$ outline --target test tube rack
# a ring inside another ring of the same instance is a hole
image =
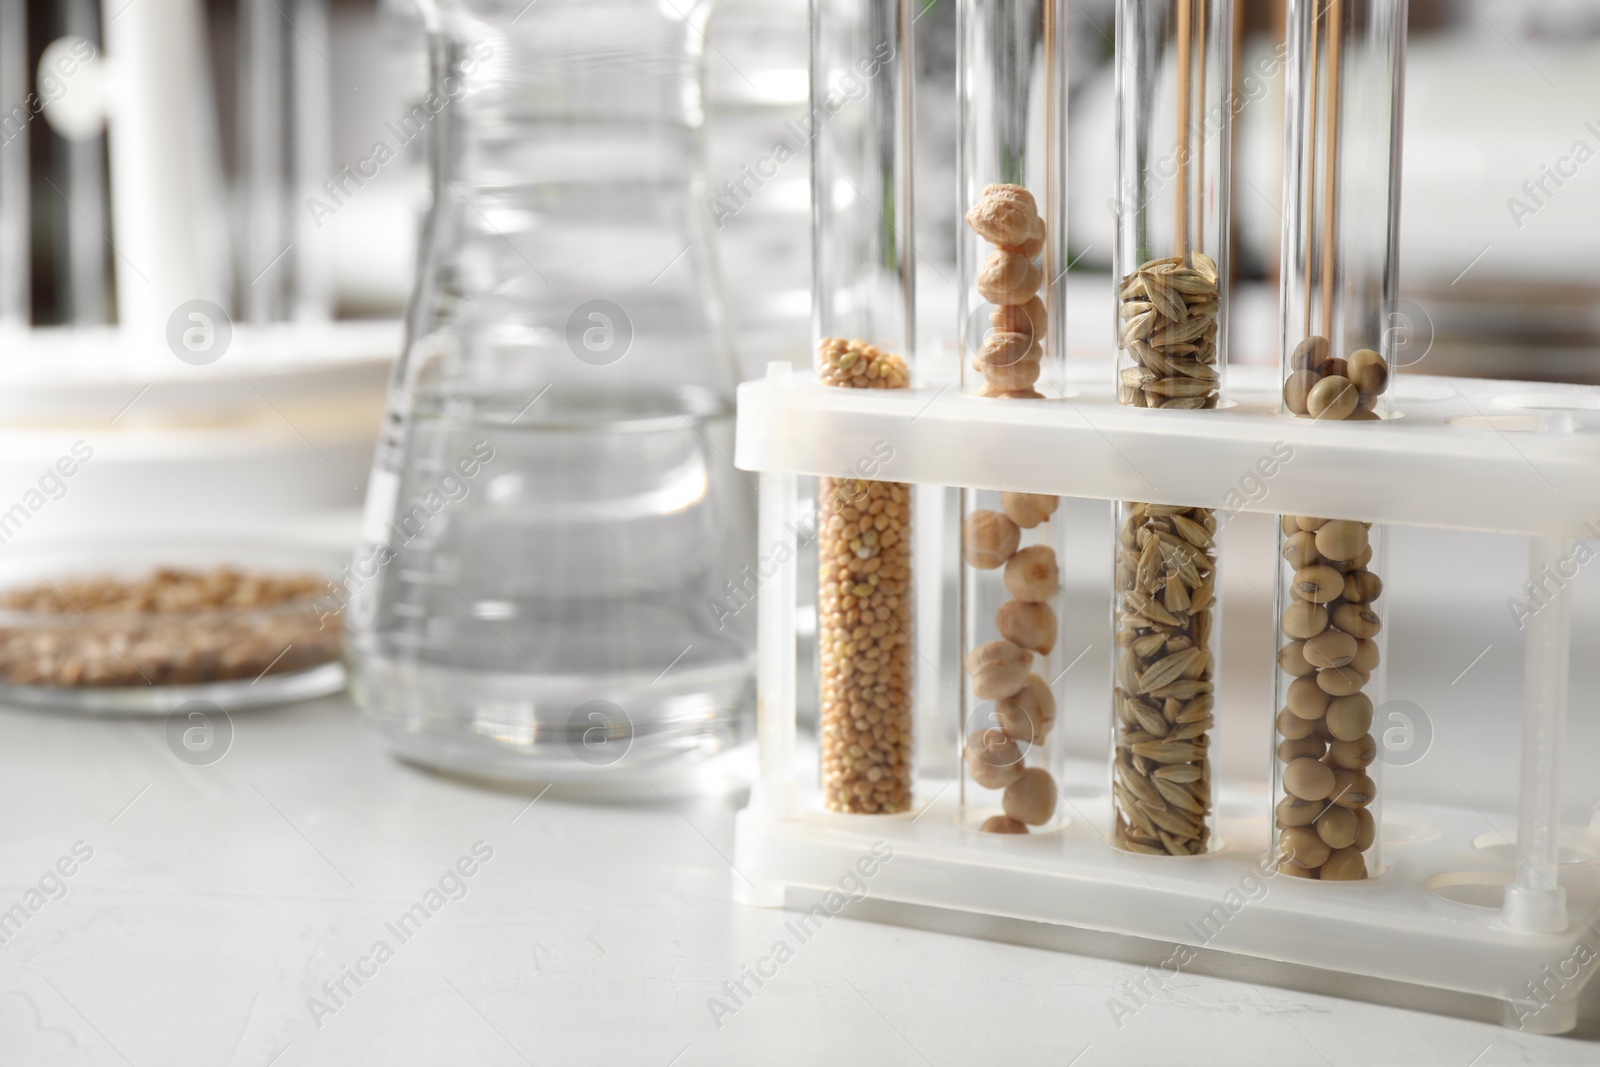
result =
[[[738,391],[735,464],[759,475],[759,544],[773,551],[759,592],[758,781],[736,823],[736,897],[749,905],[783,907],[787,890],[828,891],[882,840],[893,849],[893,861],[876,866],[870,893],[879,900],[1053,923],[1497,999],[1506,1025],[1533,1033],[1565,1033],[1577,1025],[1577,999],[1600,959],[1600,864],[1586,831],[1563,831],[1558,771],[1566,716],[1571,607],[1566,589],[1555,589],[1528,622],[1517,835],[1486,850],[1483,812],[1385,802],[1381,830],[1385,871],[1366,881],[1325,884],[1275,876],[1256,894],[1270,833],[1263,795],[1222,785],[1220,807],[1223,847],[1201,857],[1141,857],[1114,851],[1109,842],[1109,767],[1103,795],[1067,795],[1064,831],[1020,837],[984,835],[959,826],[955,783],[918,779],[914,809],[905,815],[841,815],[820,808],[813,769],[798,766],[796,700],[799,479],[809,476],[861,477],[860,460],[894,448],[873,476],[899,482],[1328,517],[1523,535],[1531,539],[1530,570],[1536,586],[1600,525],[1600,387],[1400,375],[1394,416],[1380,426],[1329,424],[1278,414],[1278,383],[1270,368],[1230,368],[1226,407],[1216,411],[1135,411],[1115,403],[1109,361],[1072,360],[1063,399],[1002,404],[935,386],[896,391],[827,389],[779,364]],[[1294,449],[1258,503],[1238,494],[1238,480],[1281,441]],[[917,728],[933,713],[919,704]],[[1258,717],[1265,737],[1271,708]]]

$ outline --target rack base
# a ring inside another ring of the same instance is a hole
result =
[[[1264,794],[1224,789],[1219,805],[1223,846],[1207,856],[1190,858],[1139,857],[1116,852],[1106,844],[1108,797],[1070,795],[1063,801],[1073,822],[1059,832],[1023,838],[985,836],[959,826],[956,782],[918,782],[918,796],[935,798],[917,812],[900,816],[843,816],[820,811],[791,791],[784,797],[758,791],[736,821],[736,897],[749,905],[782,907],[788,887],[825,893],[821,907],[841,908],[848,897],[872,899],[1043,922],[1149,939],[1173,946],[1161,968],[1175,975],[1202,948],[1497,999],[1505,1026],[1540,1034],[1562,1034],[1577,1026],[1577,999],[1600,962],[1600,865],[1587,835],[1565,837],[1559,882],[1567,893],[1570,921],[1561,934],[1514,931],[1502,921],[1502,898],[1515,873],[1516,846],[1494,828],[1515,825],[1510,815],[1492,823],[1476,810],[1389,804],[1384,813],[1381,850],[1387,870],[1373,880],[1327,885],[1264,872],[1267,837]]]

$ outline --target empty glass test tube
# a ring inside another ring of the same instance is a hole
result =
[[[1118,0],[1116,36],[1116,94],[1118,189],[1114,274],[1117,279],[1117,395],[1122,404],[1173,411],[1214,410],[1222,401],[1227,332],[1232,33],[1231,0]],[[1212,760],[1216,671],[1220,658],[1218,515],[1212,509],[1169,503],[1119,501],[1114,508],[1112,782],[1116,848],[1152,855],[1201,855],[1216,845]]]
[[[814,274],[813,323],[817,380],[828,387],[903,390],[912,384],[908,359],[914,347],[914,277],[912,253],[910,0],[815,0],[812,6],[811,118]],[[880,814],[907,812],[912,805],[913,699],[911,485],[876,479],[883,451],[873,448],[837,476],[819,478],[817,504],[820,773],[823,806],[833,812]]]
[[[1061,33],[1064,0],[961,0],[957,9],[960,146],[958,182],[965,214],[958,245],[963,390],[1003,404],[1019,404],[1061,394],[1064,326],[1065,175],[1065,43]],[[1054,736],[1060,678],[1060,571],[1063,531],[1055,495],[964,488],[961,494],[962,746],[962,823],[989,833],[1026,834],[1063,825],[1058,808],[1061,752]]]
[[[1288,10],[1285,205],[1281,283],[1283,410],[1307,418],[1378,423],[1387,413],[1392,371],[1404,332],[1389,328],[1396,293],[1401,104],[1406,0],[1290,0]],[[1276,602],[1279,620],[1273,762],[1274,848],[1279,872],[1319,880],[1356,880],[1379,874],[1377,743],[1372,731],[1384,675],[1382,530],[1356,516],[1289,515],[1281,517]]]

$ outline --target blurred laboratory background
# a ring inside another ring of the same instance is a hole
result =
[[[428,79],[421,17],[406,0],[0,0],[0,499],[13,500],[59,452],[60,435],[93,429],[98,457],[18,539],[104,527],[250,525],[349,531],[363,496],[427,208]],[[1399,328],[1415,341],[1407,373],[1600,384],[1600,9],[1600,0],[1412,0],[1404,127]],[[808,107],[805,0],[721,0],[705,36],[706,208],[742,373],[751,378],[773,360],[809,366],[811,285],[808,155],[774,152],[779,141],[796,147]],[[1513,782],[1483,781],[1496,753],[1516,746],[1522,644],[1508,607],[1528,573],[1521,539],[1405,529],[1395,532],[1393,583],[1394,696],[1478,724],[1469,732],[1435,720],[1434,758],[1395,776],[1394,792],[1455,801],[1453,781],[1473,779],[1498,806],[1511,804]],[[1282,0],[1237,2],[1233,361],[1275,364],[1282,149]],[[1099,357],[1109,350],[1113,168],[1112,0],[1079,0],[1074,7],[1070,160],[1070,356]],[[924,0],[916,22],[918,347],[955,372],[956,121],[954,3]],[[1230,583],[1225,685],[1241,709],[1265,705],[1270,587],[1270,522],[1240,521]],[[1088,551],[1069,583],[1068,641],[1089,651],[1079,675],[1088,713],[1067,719],[1080,753],[1102,750],[1107,565]],[[203,299],[223,310],[228,356],[202,368],[176,360],[164,337],[175,307]],[[1266,756],[1243,728],[1226,756],[1230,774],[1264,776]],[[1582,576],[1577,647],[1593,647],[1600,615],[1593,575]],[[1083,545],[1105,543],[1106,506],[1076,501],[1070,511]],[[1594,663],[1573,658],[1578,706],[1600,687]],[[1600,728],[1577,715],[1573,745],[1593,750]]]

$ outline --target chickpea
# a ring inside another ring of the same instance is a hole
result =
[[[1005,564],[1004,582],[1011,595],[1019,600],[1031,602],[1046,602],[1059,591],[1059,571],[1054,551],[1049,546],[1033,545],[1016,552]]]
[[[1041,768],[1026,768],[1018,779],[1005,789],[1002,799],[1002,805],[1007,815],[1027,825],[1041,825],[1049,821],[1055,810],[1057,798],[1055,782],[1049,773]]]
[[[1056,644],[1058,628],[1057,618],[1052,608],[1046,603],[1011,600],[1002,604],[996,614],[996,626],[1001,636],[1022,647],[1047,656]]]
[[[1007,640],[995,640],[973,649],[966,658],[964,665],[970,680],[974,694],[981,700],[999,700],[1014,695],[1027,684],[1033,654]]]
[[[1056,712],[1055,700],[1048,684],[1039,674],[1030,674],[1025,686],[1014,695],[997,701],[995,714],[1002,731],[1009,737],[1027,744],[1038,744],[1044,741],[1052,728]]]
[[[1014,492],[1003,492],[1001,496],[1002,508],[1007,516],[1021,528],[1030,529],[1049,519],[1058,509],[1060,501],[1059,497],[1051,495]]]
[[[994,569],[1002,565],[1015,553],[1020,541],[1020,531],[1016,524],[1003,513],[989,510],[977,510],[968,515],[963,526],[963,546],[968,564],[979,569]]]

